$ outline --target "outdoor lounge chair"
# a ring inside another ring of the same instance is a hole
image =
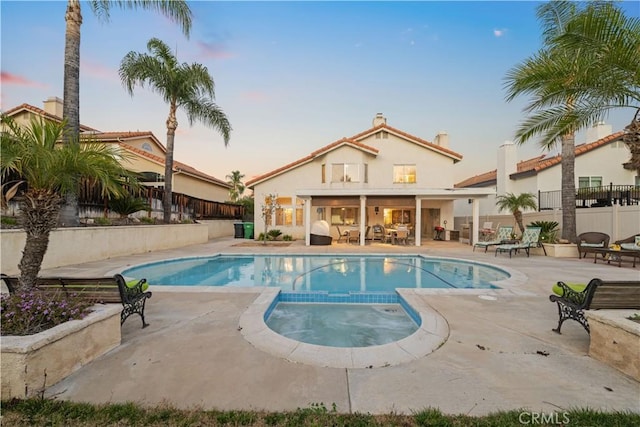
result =
[[[475,243],[473,247],[474,252],[476,246],[485,248],[485,254],[487,251],[489,246],[496,246],[504,243],[504,241],[511,239],[511,235],[513,231],[513,226],[502,226],[498,228],[498,230],[495,239],[490,241],[480,241]]]
[[[479,231],[480,238],[485,241],[493,237],[495,233],[495,229],[493,229],[493,222],[484,222],[484,223],[482,227]]]
[[[524,249],[529,258],[531,248],[538,247],[538,243],[541,230],[541,227],[530,227],[525,230],[523,234],[522,239],[519,243],[511,244],[501,244],[496,247],[495,255],[496,257],[498,252],[508,252],[511,259],[511,257],[513,252],[516,252],[521,249]]]

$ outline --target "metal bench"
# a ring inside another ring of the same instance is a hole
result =
[[[589,325],[584,315],[584,310],[611,309],[640,309],[640,281],[604,281],[594,277],[580,293],[562,281],[557,283],[561,290],[561,295],[553,294],[549,297],[550,301],[557,303],[559,316],[559,324],[553,331],[559,333],[563,322],[568,319],[576,320],[590,333]]]
[[[136,313],[140,315],[144,328],[149,325],[145,320],[144,312],[146,300],[152,296],[152,292],[146,290],[146,279],[127,283],[122,275],[118,274],[112,277],[88,278],[54,277],[47,278],[41,277],[37,278],[35,291],[51,295],[58,295],[63,294],[67,297],[75,296],[96,303],[120,303],[124,306],[121,315],[121,325],[130,316]],[[10,293],[15,293],[19,286],[19,277],[2,274],[0,278],[4,281]]]

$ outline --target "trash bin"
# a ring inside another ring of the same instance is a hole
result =
[[[243,223],[234,223],[234,229],[235,235],[234,233],[234,238],[243,238],[244,236],[244,228]]]
[[[244,224],[243,222],[244,230],[244,238],[247,239],[253,239],[254,237],[254,223],[252,222],[245,222]]]

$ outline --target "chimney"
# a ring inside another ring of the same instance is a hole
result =
[[[612,134],[612,126],[608,125],[601,121],[595,124],[591,127],[587,129],[586,134],[586,143],[588,144],[596,141]]]
[[[43,102],[45,112],[58,117],[62,118],[63,114],[63,102],[61,98],[55,97],[50,97]]]
[[[382,113],[377,113],[373,120],[373,127],[376,127],[382,124],[386,124],[387,121],[385,117],[384,117]]]
[[[435,138],[434,137],[434,142],[435,144],[444,148],[449,148],[449,140],[448,133],[445,131],[439,131]]]
[[[505,143],[499,147],[497,159],[497,166],[496,187],[497,195],[503,195],[509,192],[513,192],[512,185],[509,175],[515,173],[517,170],[517,152],[516,145],[511,141],[505,141]]]

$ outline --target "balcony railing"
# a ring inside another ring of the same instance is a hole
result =
[[[611,183],[607,186],[591,187],[580,188],[576,189],[576,208],[582,208],[612,206],[613,204],[624,205],[636,205],[640,203],[640,187],[632,185],[615,185]],[[561,209],[562,205],[561,190],[556,191],[538,192],[538,204],[539,210],[546,210]]]

